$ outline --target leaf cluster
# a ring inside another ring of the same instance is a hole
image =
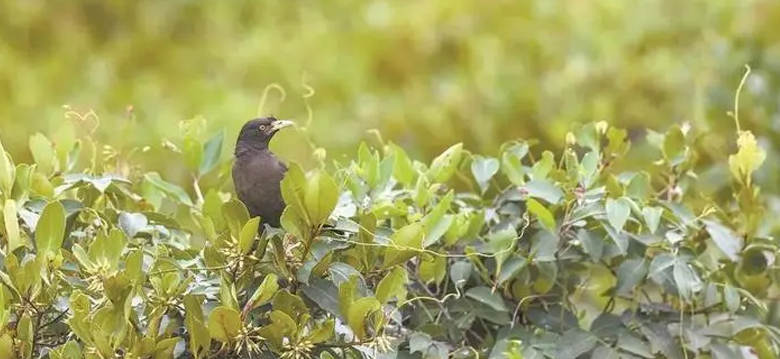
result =
[[[60,149],[38,134],[30,142],[35,164],[16,163],[0,146],[0,249],[0,358],[230,358],[247,357],[326,358],[734,358],[747,347],[760,358],[775,358],[780,347],[780,269],[772,215],[751,176],[766,158],[750,132],[738,133],[738,152],[727,160],[733,197],[727,202],[714,202],[703,192],[694,144],[704,135],[678,125],[646,137],[657,158],[636,172],[621,172],[618,165],[632,148],[626,131],[603,122],[583,124],[569,132],[564,152],[536,151],[534,141],[510,141],[493,157],[470,153],[462,144],[455,144],[428,163],[414,160],[396,143],[361,144],[352,161],[306,170],[293,162],[281,186],[286,205],[281,228],[266,227],[261,218],[251,218],[241,201],[217,186],[201,189],[200,181],[208,176],[225,177],[221,151],[223,136],[187,136],[179,147],[195,182],[189,191],[151,172],[135,178],[79,170],[79,147]]]

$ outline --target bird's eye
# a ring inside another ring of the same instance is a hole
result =
[[[262,131],[266,131],[267,126],[265,125],[260,125],[259,128]]]

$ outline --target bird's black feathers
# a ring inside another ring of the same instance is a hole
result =
[[[235,159],[232,170],[232,176],[235,189],[239,198],[247,208],[251,217],[261,217],[261,223],[265,223],[273,227],[280,227],[280,217],[285,208],[285,204],[280,192],[280,184],[287,170],[286,164],[277,158],[269,149],[269,143],[277,131],[292,124],[288,121],[279,120],[272,117],[254,119],[248,122],[242,127],[237,140],[234,153]]]

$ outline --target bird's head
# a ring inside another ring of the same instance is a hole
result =
[[[273,117],[264,117],[251,120],[245,123],[239,133],[236,146],[236,154],[243,150],[250,149],[267,149],[271,140],[276,133],[283,128],[294,125],[293,121],[285,120],[280,120]]]

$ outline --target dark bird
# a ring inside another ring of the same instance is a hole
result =
[[[280,228],[280,218],[286,206],[280,191],[280,183],[287,170],[287,166],[270,151],[269,144],[274,135],[283,128],[293,125],[293,121],[279,120],[273,117],[253,119],[244,124],[239,134],[234,151],[235,161],[232,168],[232,176],[236,192],[239,199],[247,208],[251,217],[261,217],[261,228],[263,223],[276,228]]]

